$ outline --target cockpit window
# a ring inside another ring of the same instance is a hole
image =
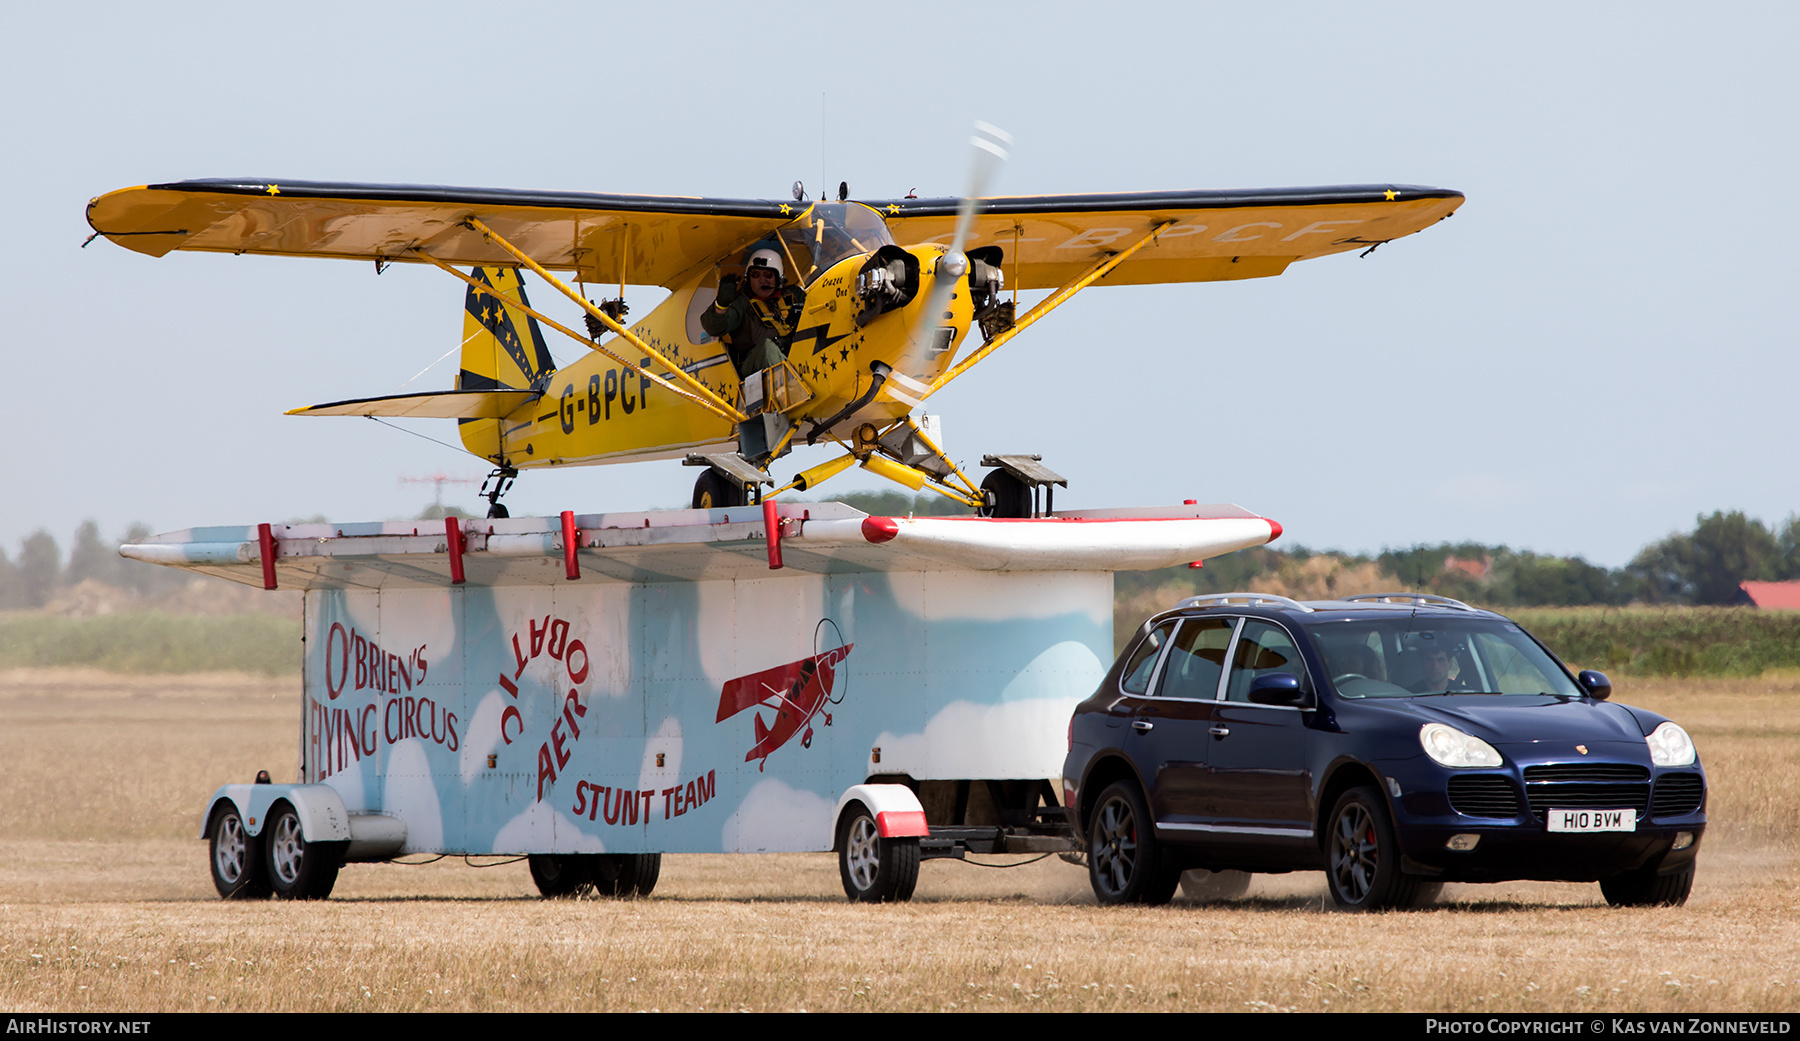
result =
[[[796,270],[789,277],[804,287],[845,258],[867,254],[894,242],[883,219],[872,209],[857,203],[817,202],[800,219],[780,230],[778,234]]]

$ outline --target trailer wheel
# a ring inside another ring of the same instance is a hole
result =
[[[342,862],[345,842],[306,842],[296,810],[282,803],[268,821],[263,842],[264,859],[269,883],[279,898],[307,900],[328,898],[333,888]]]
[[[228,806],[216,815],[209,835],[211,872],[215,888],[223,899],[260,899],[270,897],[271,891],[261,853],[261,845],[258,839],[248,834],[238,810],[233,806]]]
[[[543,897],[550,898],[567,898],[579,896],[593,888],[593,857],[588,855],[534,854],[527,857],[532,880]]]
[[[591,856],[591,878],[598,895],[622,898],[650,895],[659,879],[661,853],[642,854],[604,854]]]
[[[848,806],[840,827],[838,842],[841,881],[847,897],[853,902],[902,902],[910,899],[916,886],[920,861],[918,837],[881,838],[874,818],[861,802]]]

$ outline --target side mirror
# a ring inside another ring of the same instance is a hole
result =
[[[1248,694],[1248,701],[1263,705],[1299,705],[1304,699],[1299,678],[1292,674],[1278,672],[1258,676],[1252,681]]]
[[[1604,673],[1594,670],[1582,670],[1577,677],[1577,681],[1590,698],[1597,700],[1606,700],[1612,692],[1612,686],[1609,679]]]

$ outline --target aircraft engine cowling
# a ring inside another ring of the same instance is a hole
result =
[[[886,244],[870,256],[858,273],[855,286],[862,308],[857,319],[858,325],[864,325],[881,314],[901,308],[911,302],[918,292],[920,267],[917,258],[898,246]]]
[[[967,257],[970,262],[969,283],[972,303],[977,320],[983,317],[999,303],[1004,289],[1003,252],[1001,246],[987,246],[967,251]]]

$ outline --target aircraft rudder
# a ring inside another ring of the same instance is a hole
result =
[[[481,285],[492,287],[493,293],[470,286],[465,294],[460,367],[456,383],[457,389],[530,389],[556,369],[536,320],[517,305],[530,306],[519,270],[507,267],[473,267],[469,276]],[[499,422],[491,419],[459,420],[459,432],[467,450],[499,462],[503,454]]]

